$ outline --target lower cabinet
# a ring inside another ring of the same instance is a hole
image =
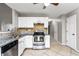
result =
[[[33,41],[33,36],[26,36],[24,40],[26,41],[24,41],[25,47],[26,48],[32,48],[33,44],[32,39]]]
[[[19,39],[18,42],[19,43],[18,46],[18,54],[19,56],[22,55],[23,52],[25,48],[32,48],[33,47],[33,43],[32,39],[33,41],[33,36],[32,35],[29,35],[25,36]],[[50,48],[50,37],[51,36],[47,35],[45,37],[45,48]]]
[[[33,46],[32,42],[33,36],[26,35],[28,36],[25,36],[19,39],[18,42],[19,43],[18,46],[18,54],[19,56],[22,55],[23,52],[25,48],[32,48],[32,44]]]
[[[18,55],[20,56],[23,52],[25,48],[24,45],[24,38],[20,38],[18,41]]]
[[[50,48],[50,37],[51,36],[47,35],[45,37],[45,48]]]

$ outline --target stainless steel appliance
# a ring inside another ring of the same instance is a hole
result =
[[[45,47],[45,41],[44,36],[45,36],[44,32],[34,32],[33,37],[34,35],[33,44],[33,49],[44,49]]]
[[[2,47],[1,48],[1,55],[4,56],[18,56],[18,40],[16,40],[12,42],[7,44]]]

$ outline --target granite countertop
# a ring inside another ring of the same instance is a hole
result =
[[[16,40],[18,39],[14,38],[1,38],[0,41],[0,47],[1,47],[7,44]]]
[[[9,33],[11,32],[4,32],[0,31],[0,34],[4,34]]]
[[[21,34],[23,35],[19,35],[19,38],[29,35],[30,37],[30,35],[33,36],[33,34]],[[44,35],[48,35],[50,34],[46,34]]]

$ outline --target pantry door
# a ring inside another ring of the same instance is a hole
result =
[[[67,38],[67,45],[72,48],[75,49],[76,49],[76,15],[73,15],[67,18],[67,24],[66,22],[67,26],[67,30],[66,28],[67,32],[67,36],[66,34]]]

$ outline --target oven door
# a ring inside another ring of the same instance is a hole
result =
[[[44,42],[44,36],[35,36],[34,38],[34,42]]]

